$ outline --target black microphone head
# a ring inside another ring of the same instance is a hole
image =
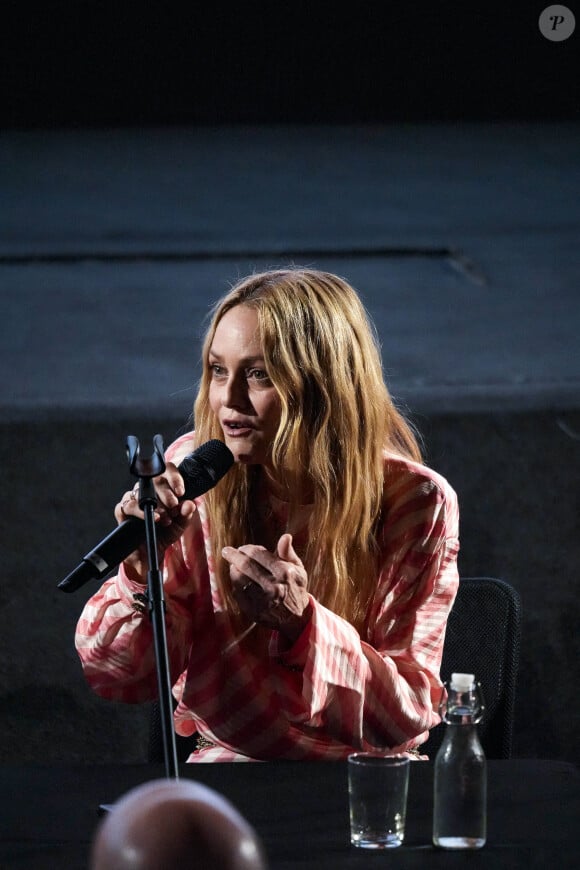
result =
[[[185,488],[185,498],[193,499],[215,486],[231,467],[234,462],[234,456],[225,443],[217,439],[212,439],[202,445],[186,457],[178,466],[184,480]]]
[[[145,521],[131,517],[117,527],[91,551],[83,559],[79,566],[57,585],[64,592],[73,592],[89,580],[97,577],[102,578],[132,552],[146,537]],[[183,478],[185,490],[184,496],[188,499],[195,499],[217,484],[234,463],[234,456],[226,445],[217,438],[203,444],[183,460],[178,467]]]

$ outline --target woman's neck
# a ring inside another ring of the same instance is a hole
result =
[[[305,475],[293,485],[291,481],[286,478],[282,479],[274,474],[272,469],[266,466],[262,466],[262,473],[260,477],[261,483],[268,492],[280,501],[291,502],[293,491],[297,494],[296,500],[296,504],[311,504],[314,499],[314,491],[311,480]]]

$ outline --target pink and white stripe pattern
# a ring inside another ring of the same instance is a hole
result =
[[[238,644],[218,590],[210,557],[210,531],[203,498],[197,499],[197,517],[180,541],[165,554],[164,569],[169,655],[175,697],[180,701],[175,714],[176,731],[185,735],[198,731],[216,745],[193,752],[190,761],[242,761],[275,759],[340,759],[353,750],[378,747],[400,752],[420,747],[439,718],[437,711],[441,688],[439,671],[447,617],[457,591],[458,511],[456,495],[445,479],[425,466],[393,456],[385,456],[384,520],[380,538],[381,557],[374,598],[369,609],[364,640],[350,624],[312,598],[313,612],[311,622],[291,649],[283,648],[276,633],[257,629],[263,636],[264,646]],[[134,594],[145,590],[129,580],[121,567],[118,575],[108,580],[86,604],[77,626],[76,645],[88,683],[104,698],[132,703],[148,701],[156,696],[156,675],[152,631],[148,616],[134,609]],[[191,434],[179,438],[166,453],[176,463],[192,449]]]

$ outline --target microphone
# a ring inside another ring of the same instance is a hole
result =
[[[139,546],[146,538],[145,520],[135,517],[131,517],[121,523],[87,554],[75,569],[58,584],[58,588],[67,593],[73,592],[92,579],[102,579]],[[205,443],[183,459],[178,468],[183,478],[185,488],[184,499],[192,500],[215,486],[231,467],[234,461],[234,456],[227,446],[220,440],[214,439]]]

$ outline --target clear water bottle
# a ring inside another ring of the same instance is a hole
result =
[[[474,681],[474,675],[454,673],[444,695],[441,707],[442,720],[446,723],[446,733],[435,760],[434,775],[433,845],[446,849],[480,849],[486,843],[487,797],[487,776],[485,755],[477,733],[477,725],[483,717],[484,708],[480,685]]]

